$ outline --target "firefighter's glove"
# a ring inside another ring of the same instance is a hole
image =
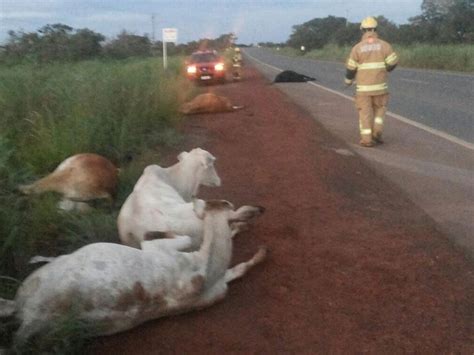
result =
[[[345,78],[344,83],[346,87],[350,87],[352,85],[353,81],[353,80]]]

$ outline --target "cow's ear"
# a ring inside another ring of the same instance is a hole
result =
[[[194,198],[192,201],[193,205],[193,210],[198,218],[203,219],[204,219],[204,213],[206,205],[206,202],[203,200]]]
[[[180,153],[177,157],[178,161],[182,161],[188,154],[189,153],[184,151]]]

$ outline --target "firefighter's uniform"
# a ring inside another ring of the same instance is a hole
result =
[[[236,61],[240,62],[238,63],[242,62],[242,55],[240,49],[241,48],[235,48],[234,53],[233,59]]]
[[[233,77],[236,78],[240,79],[241,78],[242,70],[241,68],[242,64],[242,55],[239,47],[235,48],[233,58],[232,56],[233,66]]]
[[[375,31],[377,24],[375,18],[369,17],[362,22],[361,29],[367,31],[363,34],[361,42],[354,46],[346,63],[346,74],[345,83],[350,86],[354,78],[356,82],[356,94],[355,101],[356,107],[359,113],[359,123],[361,140],[360,144],[364,146],[372,146],[376,143],[382,143],[382,134],[385,115],[388,99],[387,72],[393,70],[398,63],[398,59],[397,55],[393,50],[390,44],[380,39]]]

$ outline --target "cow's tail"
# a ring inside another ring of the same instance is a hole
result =
[[[232,106],[233,110],[236,111],[234,110],[239,110],[244,108],[244,106]]]
[[[0,318],[3,318],[12,316],[16,311],[16,306],[14,301],[0,298]]]

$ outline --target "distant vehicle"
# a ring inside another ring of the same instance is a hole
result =
[[[224,59],[215,52],[217,51],[207,50],[205,51],[200,51],[194,52],[186,62],[186,73],[188,78],[197,82],[225,82],[226,78],[226,69]]]

